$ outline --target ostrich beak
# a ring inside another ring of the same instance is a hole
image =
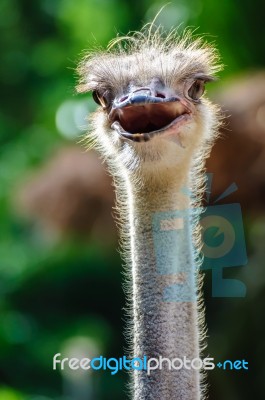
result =
[[[154,136],[175,127],[185,120],[187,120],[191,113],[186,100],[176,95],[169,95],[159,92],[152,93],[151,89],[147,88],[140,88],[126,95],[119,99],[115,99],[108,117],[111,123],[111,127],[118,132],[121,137],[135,141],[142,142],[150,140]]]

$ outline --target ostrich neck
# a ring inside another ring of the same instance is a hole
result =
[[[134,190],[132,184],[127,184],[129,202],[129,223],[130,257],[132,280],[133,343],[133,357],[145,357],[159,359],[159,356],[172,360],[176,358],[190,360],[199,357],[199,340],[197,319],[196,290],[196,270],[192,245],[192,230],[190,214],[191,205],[189,196],[184,192],[189,186],[188,176],[179,176],[166,183],[161,178],[161,183],[156,185],[145,184],[140,190]],[[194,369],[169,369],[168,362],[164,361],[161,369],[152,370],[149,376],[146,371],[135,371],[133,386],[134,400],[147,400],[151,399],[172,400],[196,400],[200,399],[199,390],[199,371]],[[174,364],[179,367],[179,360]]]

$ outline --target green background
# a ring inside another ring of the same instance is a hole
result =
[[[121,260],[114,246],[69,234],[52,243],[44,240],[45,234],[38,231],[32,222],[20,214],[15,200],[17,188],[57,150],[66,145],[76,143],[82,133],[71,118],[73,109],[93,111],[94,107],[89,95],[75,95],[76,78],[75,69],[84,49],[90,49],[97,43],[105,46],[117,32],[124,33],[141,28],[142,24],[151,20],[164,3],[160,1],[140,0],[0,0],[0,29],[1,51],[0,74],[1,88],[0,129],[0,370],[0,400],[83,400],[89,385],[93,386],[94,395],[86,399],[125,399],[127,376],[123,372],[113,376],[103,371],[92,375],[72,377],[52,370],[52,358],[55,353],[76,349],[84,343],[94,353],[117,357],[122,356],[125,343],[123,335],[123,314],[124,298],[121,285]],[[209,373],[210,399],[222,400],[262,399],[265,393],[264,368],[265,343],[264,332],[265,286],[254,284],[261,278],[264,261],[264,226],[246,216],[245,223],[249,249],[251,256],[248,269],[253,268],[253,273],[246,274],[239,268],[231,268],[225,274],[242,277],[248,289],[246,298],[212,299],[210,274],[206,274],[206,297],[209,334],[209,354],[217,359],[247,359],[251,368],[247,371],[223,371],[216,369]],[[247,71],[265,67],[264,42],[265,38],[264,3],[260,1],[234,0],[213,1],[208,0],[171,1],[157,20],[168,29],[175,25],[198,27],[196,33],[206,33],[209,40],[217,42],[225,68],[220,75],[222,81]],[[249,239],[250,231],[255,233],[256,240],[260,242],[259,250],[255,250]]]

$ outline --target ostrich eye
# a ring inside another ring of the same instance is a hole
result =
[[[204,82],[203,80],[198,79],[196,80],[195,80],[191,86],[188,91],[188,95],[191,99],[196,101],[200,99],[200,98],[203,94],[205,89]]]
[[[104,110],[110,106],[110,100],[108,94],[108,92],[106,91],[102,94],[98,93],[100,92],[96,90],[95,89],[92,93],[93,98],[95,102],[103,107]]]

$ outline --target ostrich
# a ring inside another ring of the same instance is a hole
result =
[[[200,263],[199,248],[198,207],[203,189],[203,173],[204,163],[216,134],[220,119],[218,107],[210,103],[203,95],[205,83],[213,80],[220,69],[216,49],[199,38],[194,39],[188,30],[179,36],[176,29],[165,35],[161,27],[155,28],[151,24],[140,31],[122,38],[118,37],[110,42],[108,49],[91,53],[84,57],[78,68],[79,79],[78,92],[92,92],[94,100],[100,106],[91,118],[91,129],[88,135],[89,142],[98,149],[107,162],[115,183],[122,241],[122,250],[126,265],[126,294],[128,298],[129,320],[128,327],[130,352],[135,357],[179,359],[192,360],[199,357],[204,346],[205,332],[202,298],[199,294],[201,285],[198,270]],[[149,375],[145,369],[133,371],[130,387],[133,399],[138,400],[158,399],[197,400],[204,396],[205,389],[203,368],[178,368],[179,364],[172,368],[165,359],[161,369],[151,370]]]

